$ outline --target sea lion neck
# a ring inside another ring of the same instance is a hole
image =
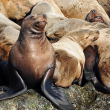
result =
[[[79,40],[75,38],[74,38],[77,43],[82,47],[82,50],[86,49],[85,48],[84,44]]]
[[[22,46],[24,48],[26,47],[27,48],[28,46],[30,46],[30,45],[36,45],[37,47],[39,46],[39,47],[45,43],[45,40],[46,40],[45,32],[39,31],[39,33],[36,34],[34,34],[30,32],[27,32],[24,35],[22,31],[21,34],[19,36],[18,40],[17,41],[19,42],[20,46]],[[39,45],[37,46],[37,45]],[[22,35],[21,34],[22,34]],[[22,36],[22,37],[21,37]]]
[[[26,28],[28,27],[22,28],[21,26],[21,29],[18,40],[22,40],[28,38],[38,39],[37,38],[39,39],[44,33],[44,29],[40,30],[39,31],[35,29],[32,27]]]
[[[79,38],[75,35],[74,34],[74,38],[70,36],[68,38],[73,41],[77,43],[81,46],[82,50],[86,49],[85,48],[84,44],[79,40],[76,38]],[[76,36],[76,37],[75,38],[75,36]]]

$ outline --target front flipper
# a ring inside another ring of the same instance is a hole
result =
[[[23,80],[18,73],[8,61],[8,65],[7,72],[9,75],[9,90],[4,93],[0,94],[0,100],[11,98],[15,97],[16,96],[20,95],[26,91],[27,89],[27,88]]]
[[[89,46],[84,50],[85,58],[85,64],[83,74],[84,72],[84,76],[87,81],[91,81],[93,79],[91,78],[95,76],[94,75],[96,71],[95,67],[96,68],[95,66],[97,65],[96,60],[97,57],[96,53],[97,53],[95,49],[91,46]]]
[[[41,88],[43,92],[46,96],[48,98],[56,105],[60,108],[64,110],[76,110],[72,107],[74,106],[68,101],[64,92],[63,89],[56,86],[52,83],[52,80],[54,71],[54,67],[51,68],[46,72],[41,85]]]

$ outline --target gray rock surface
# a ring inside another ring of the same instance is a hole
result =
[[[64,89],[66,95],[70,102],[74,105],[75,109],[76,110],[109,110],[110,108],[110,95],[104,94],[97,92],[91,82],[88,83],[83,86],[85,87],[81,87],[75,84],[74,83],[71,87],[67,88]],[[31,90],[27,90],[27,92],[22,95],[19,96],[14,98],[2,101],[0,101],[0,110],[61,110],[55,107],[52,103],[43,96],[38,93],[34,90],[30,89]]]

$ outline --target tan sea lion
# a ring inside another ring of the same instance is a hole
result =
[[[55,64],[55,55],[54,50],[50,42],[46,38],[44,29],[46,24],[47,24],[47,18],[45,14],[32,14],[34,15],[29,15],[29,16],[25,18],[22,24],[20,34],[17,41],[16,42],[13,46],[10,52],[9,56],[9,60],[5,62],[1,62],[0,65],[0,85],[7,85],[9,86],[9,90],[2,94],[0,94],[0,100],[1,100],[14,97],[19,95],[23,93],[28,89],[26,88],[35,88],[40,85],[41,85],[41,89],[42,91],[45,95],[47,97],[56,105],[60,108],[64,110],[74,110],[73,105],[68,101],[64,92],[61,88],[56,87],[52,80],[54,72]]]
[[[110,77],[109,73],[110,75],[109,62],[110,62],[109,59],[110,58],[109,55],[109,47],[110,43],[109,38],[109,33],[110,29],[108,28],[102,29],[104,28],[100,29],[101,35],[98,40],[96,44],[98,46],[97,51],[93,49],[90,47],[89,47],[84,51],[86,59],[85,61],[86,63],[85,62],[84,75],[85,79],[89,81],[93,81],[92,82],[97,91],[107,94],[110,94]],[[86,21],[87,19],[90,23],[92,19],[92,22],[100,22],[105,24],[108,25],[107,22],[109,21],[107,21],[102,18],[103,16],[99,12],[95,10],[91,10],[91,11],[86,17]],[[87,57],[88,55],[92,57],[88,58]],[[94,19],[94,17],[95,17],[97,18]],[[95,61],[98,60],[98,62]],[[97,17],[100,16],[102,17]],[[94,61],[94,65],[93,63]],[[90,68],[89,66],[90,64]],[[92,18],[93,17],[93,20]],[[95,58],[92,58],[93,57]],[[92,60],[89,60],[90,59]]]
[[[56,57],[56,66],[54,74],[55,80],[55,84],[58,86],[64,87],[68,87],[72,84],[74,80],[77,80],[78,84],[81,85],[83,74],[84,65],[85,61],[85,57],[83,52],[85,48],[89,46],[90,45],[94,46],[95,42],[99,37],[99,31],[95,30],[83,29],[77,29],[79,30],[70,31],[72,32],[68,33],[64,36],[57,42],[52,44],[54,48]]]

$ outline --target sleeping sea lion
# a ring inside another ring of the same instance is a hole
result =
[[[72,83],[74,83],[74,81],[78,83],[78,85],[81,85],[82,83],[83,72],[85,61],[85,57],[83,52],[85,48],[89,46],[90,45],[94,46],[95,45],[95,41],[99,38],[99,34],[100,34],[98,30],[82,29],[77,29],[79,30],[74,30],[68,33],[64,36],[57,42],[52,44],[53,48],[54,47],[56,59],[56,67],[54,72],[53,79],[55,78],[55,84],[58,86],[64,87],[68,87],[71,86]]]
[[[107,25],[109,24],[105,17],[99,12],[96,10],[95,9],[91,10],[87,15],[86,14],[85,21],[92,22],[98,22],[103,23]]]
[[[73,106],[67,99],[62,89],[55,86],[52,81],[55,65],[55,55],[54,50],[51,44],[47,39],[45,35],[44,29],[46,24],[47,24],[47,18],[45,14],[32,14],[34,15],[30,15],[25,18],[22,24],[20,34],[17,41],[16,42],[13,46],[10,52],[9,56],[9,60],[5,62],[1,62],[0,65],[0,71],[1,69],[0,76],[0,82],[1,86],[7,85],[10,87],[9,88],[5,93],[1,94],[0,95],[0,100],[6,99],[8,98],[12,98],[16,96],[20,95],[26,91],[28,87],[29,88],[35,88],[39,85],[41,85],[41,89],[42,91],[45,95],[47,97],[56,105],[60,108],[64,110],[74,110]]]

